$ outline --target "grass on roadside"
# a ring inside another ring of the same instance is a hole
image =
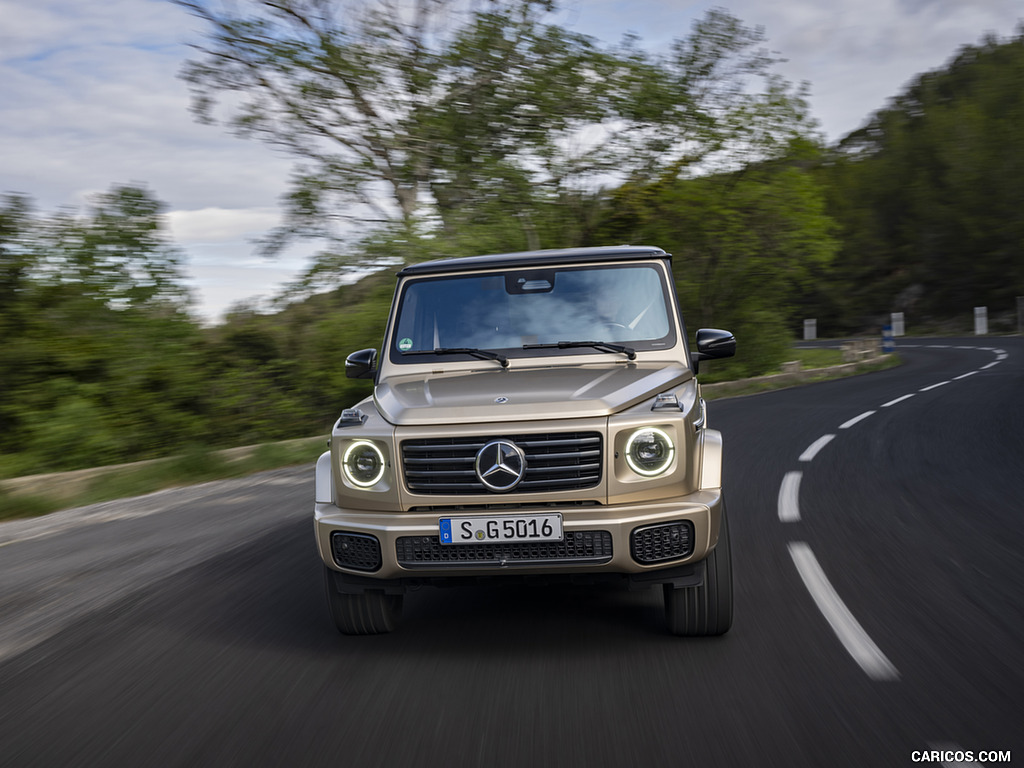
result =
[[[792,350],[791,360],[800,361],[802,369],[813,369],[839,365],[843,363],[842,354],[841,350],[836,349],[816,348],[796,348]]]
[[[897,354],[890,354],[873,361],[861,364],[854,375],[848,372],[823,371],[799,382],[782,384],[768,379],[753,379],[742,385],[729,386],[727,390],[716,392],[709,388],[704,390],[704,396],[706,400],[755,394],[763,392],[827,381],[889,369],[900,365],[901,361]],[[840,361],[836,360],[831,362],[807,364],[801,356],[802,368],[808,370],[838,365]],[[816,352],[820,350],[798,350]]]
[[[23,518],[42,516],[66,507],[65,503],[55,499],[37,495],[12,494],[0,487],[0,521]]]
[[[838,365],[842,363],[842,352],[838,349],[814,348],[792,348],[785,361],[799,361],[802,369],[810,369]],[[738,373],[731,360],[718,361],[712,360],[701,364],[701,371],[700,378],[702,383],[711,384],[732,381],[747,375]],[[781,372],[781,368],[766,373],[768,374]]]
[[[58,498],[54,496],[14,493],[0,489],[0,520],[39,516],[61,509],[141,495],[173,487],[190,485],[213,480],[241,477],[261,471],[296,465],[312,466],[325,447],[324,437],[258,445],[241,458],[228,458],[221,452],[195,446],[182,455],[137,467],[128,467],[97,476],[80,492]]]

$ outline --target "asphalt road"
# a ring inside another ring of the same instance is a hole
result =
[[[1024,759],[1024,338],[901,342],[902,367],[845,380],[711,403],[710,423],[725,433],[727,486],[737,587],[735,628],[723,638],[691,640],[665,634],[659,593],[575,588],[424,589],[407,597],[404,625],[395,635],[340,637],[327,619],[311,523],[312,467],[168,492],[0,526],[0,765],[16,766],[908,766],[942,751],[934,765],[972,757]]]

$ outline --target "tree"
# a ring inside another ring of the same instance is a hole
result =
[[[296,236],[332,237],[339,219],[375,212],[374,220],[395,223],[411,238],[420,226],[450,236],[477,225],[483,231],[498,219],[517,223],[519,241],[532,248],[543,243],[551,205],[563,205],[557,217],[577,219],[568,230],[585,239],[600,185],[612,180],[675,177],[687,169],[735,166],[738,162],[771,156],[811,129],[802,93],[771,71],[776,60],[765,51],[763,30],[747,28],[723,10],[713,10],[695,24],[691,38],[677,41],[666,55],[648,54],[633,36],[610,48],[547,21],[557,9],[554,0],[488,0],[470,10],[456,0],[375,1],[362,6],[318,0],[174,0],[205,22],[208,37],[182,72],[193,91],[193,109],[202,120],[213,120],[218,100],[228,101],[229,124],[242,135],[256,137],[291,153],[298,161],[286,203],[286,224],[266,238],[266,252],[275,252]]]
[[[187,313],[187,291],[181,281],[179,252],[165,235],[160,213],[164,207],[145,188],[121,186],[97,197],[84,216],[67,209],[51,215],[36,215],[28,197],[9,195],[0,206],[0,392],[0,453],[25,455],[33,470],[79,467],[156,455],[202,432],[203,391],[192,363],[197,330]]]
[[[839,245],[833,236],[834,224],[826,211],[825,194],[809,169],[817,150],[813,146],[796,144],[789,159],[750,165],[739,172],[641,185],[625,185],[609,197],[603,231],[608,238],[623,242],[653,242],[672,252],[677,291],[687,322],[694,327],[725,327],[735,332],[743,353],[725,366],[736,376],[752,376],[772,370],[790,347],[793,302],[827,270]]]
[[[883,317],[890,311],[908,311],[938,319],[960,316],[969,322],[972,307],[985,304],[995,312],[1012,313],[1014,297],[1024,292],[1024,139],[1020,126],[1024,120],[1024,29],[1016,38],[1004,41],[990,37],[977,46],[964,47],[944,68],[919,76],[884,109],[874,114],[863,128],[847,136],[837,145],[823,173],[831,190],[831,208],[844,229],[844,247],[823,308],[853,330],[870,316]]]
[[[183,283],[180,268],[182,255],[165,234],[162,216],[165,206],[143,187],[127,185],[115,187],[95,198],[85,217],[67,210],[35,222],[33,236],[33,261],[30,271],[34,282],[55,290],[70,287],[83,296],[99,301],[112,308],[134,308],[165,306],[176,311],[188,305],[188,292]]]
[[[34,256],[29,245],[29,231],[32,225],[31,202],[25,196],[9,194],[4,196],[0,202],[0,335],[7,336],[12,332],[13,317],[19,298],[19,292],[23,289],[29,269],[33,262]]]

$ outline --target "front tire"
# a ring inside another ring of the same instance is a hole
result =
[[[339,591],[337,585],[338,574],[325,566],[324,571],[325,592],[331,616],[338,630],[345,635],[359,635],[388,633],[397,628],[401,616],[403,596],[386,594],[382,591],[371,591],[358,594],[347,594]]]
[[[717,636],[727,633],[732,624],[733,608],[733,585],[730,541],[726,514],[723,502],[720,533],[717,546],[706,559],[704,585],[697,587],[678,588],[668,584],[664,585],[665,613],[669,631],[673,634],[684,636]]]

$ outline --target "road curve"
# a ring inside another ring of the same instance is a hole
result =
[[[1024,338],[968,339],[902,341],[903,367],[854,378],[711,403],[710,423],[725,433],[727,484],[737,586],[735,628],[723,638],[691,640],[665,634],[659,593],[575,588],[424,589],[407,597],[404,627],[387,637],[340,637],[326,616],[311,523],[312,468],[279,471],[0,525],[0,764],[16,766],[342,765],[347,766],[904,766],[936,751],[950,765],[957,752],[1024,760],[1024,518]]]

